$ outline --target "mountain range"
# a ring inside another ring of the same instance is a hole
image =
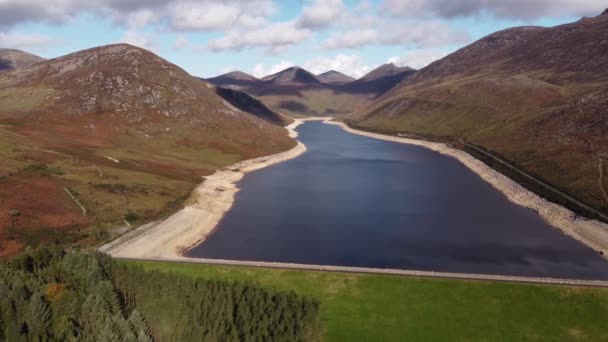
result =
[[[608,210],[608,187],[606,179],[608,150],[608,13],[595,17],[587,17],[573,23],[552,27],[516,27],[491,34],[420,70],[381,96],[374,104],[351,115],[352,123],[360,128],[415,135],[448,141],[464,141],[478,145],[497,154],[560,189],[597,208]]]
[[[345,115],[365,106],[376,98],[413,74],[416,70],[406,67],[398,67],[392,64],[385,64],[371,71],[358,80],[333,70],[316,75],[300,67],[290,67],[279,72],[259,79],[240,71],[232,72],[205,80],[215,85],[239,90],[247,93],[261,100],[274,111],[296,117],[307,116],[338,116]]]

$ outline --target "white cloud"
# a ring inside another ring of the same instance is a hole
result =
[[[24,34],[16,32],[8,31],[10,32],[0,32],[0,48],[11,48],[27,50],[32,49],[43,49],[50,45],[63,43],[60,40],[38,34]]]
[[[123,36],[118,43],[125,43],[140,47],[149,50],[155,50],[157,47],[156,41],[152,38],[151,34],[138,32],[134,30],[128,30],[124,32]]]
[[[380,42],[379,35],[375,29],[365,29],[361,30],[353,30],[341,32],[337,32],[330,35],[323,44],[323,47],[329,49],[354,48],[366,45],[375,44]]]
[[[312,28],[321,28],[329,26],[334,23],[345,11],[345,7],[342,0],[311,0],[313,2],[303,8],[300,18],[298,20],[298,24],[303,27]]]
[[[41,22],[64,23],[82,13],[95,14],[112,18],[116,22],[130,28],[141,28],[152,23],[164,23],[174,30],[183,30],[188,31],[225,29],[236,25],[244,27],[258,26],[267,22],[268,17],[276,13],[276,6],[272,0],[132,0],[100,0],[93,2],[89,0],[0,0],[0,27],[11,27],[22,22]]]
[[[317,57],[307,61],[302,64],[303,68],[315,74],[319,74],[331,70],[339,71],[352,77],[359,78],[372,69],[363,62],[361,57],[357,55],[338,54],[332,58],[328,57]],[[288,68],[297,65],[290,61],[284,60],[268,67],[262,64],[256,64],[251,73],[254,76],[260,78],[274,74]]]
[[[282,61],[278,63],[267,68],[262,64],[256,64],[252,71],[252,75],[256,77],[260,78],[277,73],[283,70],[296,65],[290,61]]]
[[[454,29],[443,23],[436,21],[422,21],[420,22],[411,22],[407,23],[391,22],[384,23],[381,31],[371,28],[350,30],[342,32],[337,32],[330,35],[322,45],[324,48],[331,49],[355,48],[367,45],[395,45],[421,47],[422,48],[435,47],[468,42],[470,38],[467,32],[459,29]]]
[[[409,17],[419,17],[423,15],[432,15],[450,18],[455,17],[477,16],[486,12],[499,18],[530,19],[546,16],[567,16],[598,15],[606,6],[605,1],[595,0],[512,0],[508,1],[500,0],[452,0],[448,1],[442,0],[384,0],[381,6],[382,13],[386,15]]]
[[[411,45],[424,48],[444,46],[447,45],[465,43],[470,41],[470,37],[468,33],[460,29],[453,28],[443,22],[435,21],[426,21],[422,22],[412,23],[412,25],[391,25],[387,28],[389,32],[382,41],[384,44],[401,45]]]
[[[173,45],[173,48],[177,50],[181,49],[189,45],[190,43],[186,37],[182,35],[179,35],[176,39]]]
[[[419,69],[423,68],[429,64],[444,57],[449,54],[445,50],[437,49],[419,49],[417,50],[413,50],[401,56],[397,56],[389,58],[388,61],[389,63],[393,63],[398,66],[407,66],[411,67],[415,69]]]
[[[137,29],[145,27],[145,26],[158,21],[160,18],[158,14],[149,9],[143,9],[129,13],[123,18],[125,23],[131,28]]]
[[[155,47],[153,36],[139,32],[156,30],[160,35],[168,32],[213,31],[223,32],[218,38],[204,43],[207,50],[219,51],[261,48],[268,53],[275,54],[302,42],[331,26],[336,28],[320,46],[329,49],[355,48],[369,45],[396,45],[414,49],[428,49],[468,42],[469,38],[467,33],[440,20],[439,18],[474,17],[486,14],[501,18],[530,19],[549,16],[597,15],[606,7],[605,1],[589,0],[382,0],[381,4],[368,0],[357,1],[353,3],[340,0],[301,0],[302,12],[290,21],[277,22],[273,16],[279,11],[278,0],[38,0],[0,0],[0,32],[10,32],[15,25],[31,22],[65,23],[82,14],[91,14],[110,19],[122,29],[126,31],[124,40],[149,48]],[[43,36],[30,35],[21,43],[13,40],[14,46],[45,44]],[[187,46],[188,42],[175,41],[175,48]]]
[[[63,22],[68,20],[72,15],[71,11],[72,7],[82,7],[71,3],[71,1],[63,0],[56,1],[28,0],[2,0],[0,3],[0,27],[11,27],[17,24],[28,21]]]
[[[304,63],[303,67],[314,74],[318,74],[333,70],[338,71],[355,78],[358,78],[364,75],[372,69],[368,65],[364,64],[360,56],[356,55],[339,54],[332,58],[322,57],[315,58]]]
[[[211,3],[204,2],[202,3],[178,3],[171,7],[172,27],[178,30],[212,30],[229,28],[235,23],[239,16],[240,12],[237,4]]]
[[[223,36],[209,42],[208,47],[211,51],[238,50],[245,48],[259,47],[266,48],[268,52],[272,52],[279,48],[287,47],[298,43],[308,38],[312,33],[310,30],[297,27],[294,22],[279,22],[259,29],[247,30],[234,29],[228,32]]]

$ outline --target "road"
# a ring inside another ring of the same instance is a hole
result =
[[[229,266],[252,267],[259,268],[303,270],[329,272],[364,274],[373,274],[442,279],[466,280],[532,284],[553,285],[585,287],[595,287],[608,288],[608,281],[598,280],[565,279],[551,278],[493,275],[441,272],[374,268],[335,266],[314,265],[270,262],[241,261],[237,260],[208,259],[188,258],[184,257],[178,258],[124,258],[116,257],[114,259],[134,261],[148,261],[182,263]]]

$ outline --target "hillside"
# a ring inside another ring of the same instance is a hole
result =
[[[26,67],[45,60],[44,58],[25,52],[19,50],[13,49],[8,49],[0,48],[0,71],[10,71]]]
[[[267,81],[275,85],[317,85],[322,82],[313,74],[306,70],[299,67],[291,67],[276,73],[265,77],[261,80]]]
[[[300,67],[291,67],[276,73],[265,77],[260,80],[256,79],[246,78],[242,72],[230,73],[205,80],[217,86],[240,90],[260,100],[273,111],[293,117],[320,116],[343,116],[356,110],[364,108],[366,105],[401,81],[410,76],[414,71],[410,69],[395,73],[386,72],[385,68],[380,69],[387,73],[383,76],[377,73],[373,79],[357,81],[343,74],[333,71],[316,76],[310,72]]]
[[[215,170],[240,160],[279,152],[293,147],[296,143],[287,136],[284,129],[237,109],[217,95],[214,88],[148,51],[121,43],[78,52],[12,72],[0,74],[0,142],[2,146],[0,166],[0,255],[13,253],[23,244],[32,244],[52,240],[93,242],[115,232],[114,227],[151,219],[176,209],[196,185]]]
[[[240,86],[253,85],[257,83],[261,82],[261,80],[255,77],[243,72],[239,71],[234,71],[222,75],[207,79],[206,81],[218,86]]]
[[[281,115],[271,110],[260,101],[245,93],[237,90],[226,88],[216,87],[216,93],[225,100],[238,109],[254,115],[266,121],[276,125],[285,126],[294,121],[287,117]]]
[[[415,74],[416,70],[409,67],[400,67],[396,66],[392,63],[384,64],[371,71],[362,77],[354,81],[343,86],[345,90],[354,93],[372,93],[382,95],[394,87],[394,86]]]
[[[409,67],[401,67],[397,66],[392,63],[388,63],[380,66],[369,72],[357,80],[359,82],[368,82],[380,79],[389,76],[391,76],[415,70]]]
[[[318,79],[323,83],[346,83],[350,82],[355,81],[355,79],[351,77],[337,71],[331,70],[324,73],[317,75],[317,79]]]
[[[539,27],[517,27],[492,34],[428,66],[403,81],[380,98],[372,106],[351,116],[354,124],[362,128],[407,133],[447,140],[460,139],[486,148],[502,156],[516,165],[597,208],[608,210],[608,183],[606,179],[608,152],[608,43],[608,15],[604,14],[593,18],[585,18],[573,23],[549,28]]]

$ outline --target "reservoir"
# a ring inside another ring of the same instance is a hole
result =
[[[545,223],[540,216],[531,210],[511,203],[506,197],[455,159],[421,147],[379,140],[345,132],[340,127],[319,122],[308,122],[298,127],[299,139],[309,149],[297,158],[247,174],[238,185],[241,190],[236,194],[235,203],[208,239],[188,252],[189,257],[326,265],[369,267],[451,272],[590,279],[608,279],[608,262],[596,252]]]

